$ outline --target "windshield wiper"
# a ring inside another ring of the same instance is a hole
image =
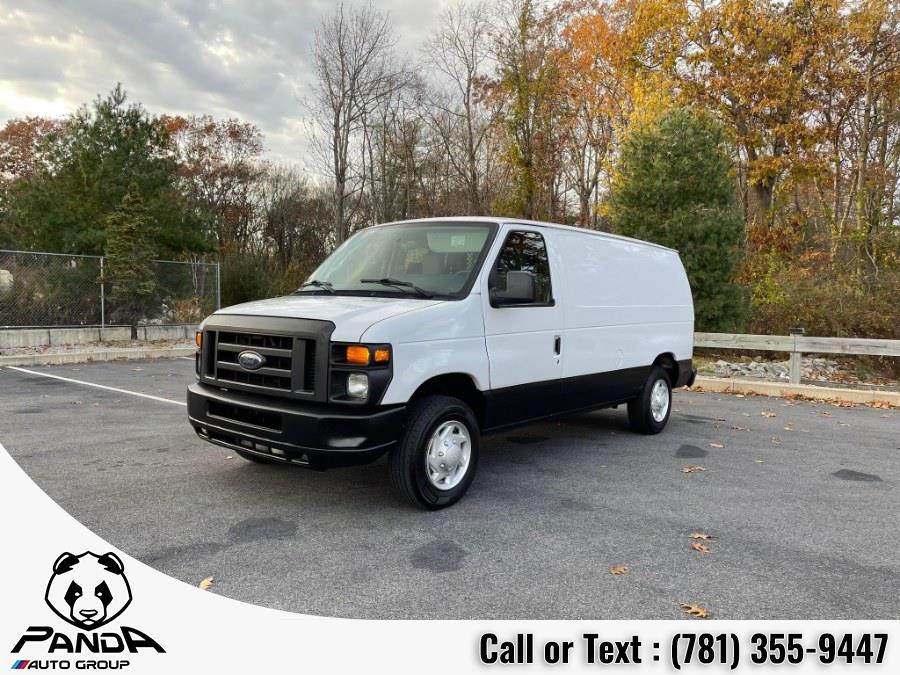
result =
[[[391,278],[382,278],[380,279],[360,279],[360,283],[371,283],[402,288],[407,288],[412,290],[422,297],[429,298],[433,297],[434,294],[410,282]]]
[[[312,286],[324,290],[329,293],[334,294],[334,290],[333,285],[331,282],[315,280],[311,280],[302,284],[300,288],[297,292],[298,293],[302,291],[302,289],[308,286]]]

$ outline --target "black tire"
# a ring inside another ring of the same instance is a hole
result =
[[[236,449],[233,451],[239,456],[244,459],[255,463],[264,464],[272,464],[276,463],[274,460],[251,453]]]
[[[659,366],[653,366],[646,382],[637,398],[629,402],[627,407],[629,421],[632,428],[639,433],[651,435],[660,433],[665,427],[670,416],[672,405],[671,382],[665,370]],[[668,402],[666,408],[664,416],[659,421],[654,417],[651,405],[651,397],[654,388],[660,381],[664,383]]]
[[[479,427],[474,413],[463,401],[449,396],[433,395],[416,400],[410,405],[407,418],[400,440],[389,456],[389,470],[392,483],[397,491],[411,504],[429,510],[435,510],[447,507],[458,501],[468,489],[474,477],[477,465],[479,446]],[[450,420],[464,426],[469,438],[469,461],[461,480],[454,486],[448,489],[437,488],[429,479],[426,464],[427,447],[432,436],[439,427]]]

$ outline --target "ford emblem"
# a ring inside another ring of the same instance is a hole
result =
[[[242,351],[238,356],[238,363],[243,369],[253,371],[257,370],[263,366],[266,362],[265,357],[254,351]]]

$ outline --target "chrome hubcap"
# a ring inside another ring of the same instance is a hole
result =
[[[449,490],[458,485],[466,474],[471,455],[471,438],[465,425],[456,421],[447,421],[439,425],[431,437],[426,448],[426,471],[428,479],[432,486],[440,490]]]
[[[664,381],[661,379],[655,382],[651,390],[650,399],[650,408],[653,419],[657,422],[662,422],[665,418],[668,411],[670,399],[669,389]]]

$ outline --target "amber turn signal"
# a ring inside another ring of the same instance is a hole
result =
[[[390,361],[390,351],[387,349],[376,349],[374,356],[374,361],[377,363],[386,363]]]
[[[346,354],[346,359],[347,363],[355,365],[368,365],[369,363],[370,353],[368,347],[357,345],[351,345],[347,347]]]
[[[202,348],[202,332],[198,331],[195,335],[195,340],[197,348],[200,349]]]

